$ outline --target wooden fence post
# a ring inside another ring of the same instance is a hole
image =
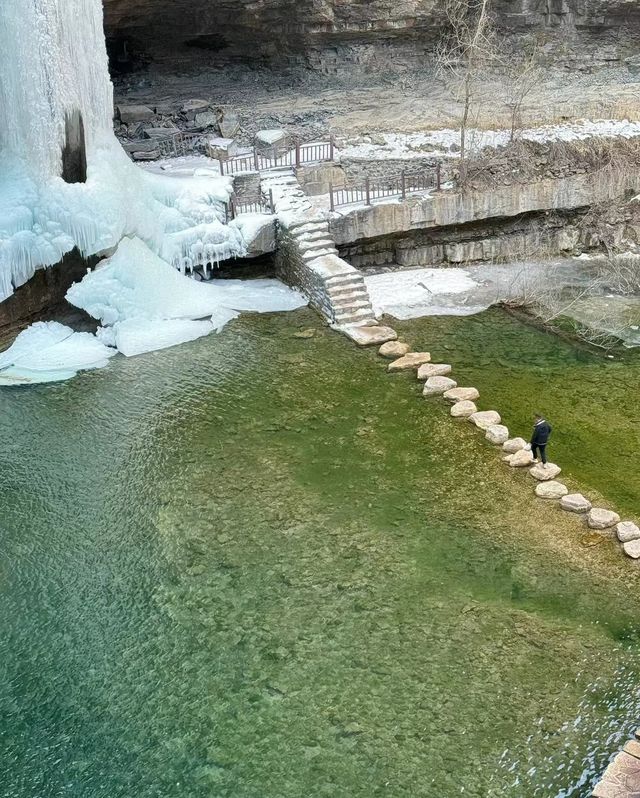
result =
[[[333,134],[330,135],[329,146],[329,159],[332,163],[334,160],[334,139]]]
[[[334,192],[333,185],[330,181],[329,186],[330,208],[332,212],[335,210],[334,203]]]
[[[270,209],[272,214],[275,214],[275,206],[273,196],[273,189],[269,189],[269,195]]]
[[[255,144],[253,150],[254,159],[254,163],[255,171],[259,171],[259,165],[257,149],[256,150]]]
[[[401,174],[401,180],[402,200],[406,199],[406,180],[405,171],[403,170]]]
[[[441,189],[441,164],[439,161],[436,168],[436,187],[439,192]]]
[[[367,206],[371,204],[370,191],[370,180],[368,176],[365,180],[366,202]]]
[[[295,151],[295,160],[296,168],[299,168],[301,164],[301,150],[299,142],[296,142]]]
[[[220,171],[221,176],[224,176],[224,163],[222,159],[220,158],[217,160],[219,161]]]

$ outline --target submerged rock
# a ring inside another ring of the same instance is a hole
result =
[[[420,380],[425,380],[430,377],[441,376],[445,376],[451,373],[452,369],[452,366],[448,364],[439,364],[427,363],[420,366],[418,370],[417,377]]]
[[[445,398],[453,402],[468,401],[474,401],[479,398],[479,392],[474,387],[457,387],[444,394]]]
[[[502,447],[505,452],[512,454],[524,449],[527,444],[523,438],[517,437],[516,438],[510,439],[504,442]]]
[[[394,359],[400,358],[409,352],[410,348],[409,344],[398,341],[388,341],[380,346],[378,353],[381,356],[385,358]]]
[[[491,426],[500,425],[501,419],[500,415],[496,411],[491,410],[487,411],[481,411],[473,414],[468,418],[472,422],[480,429],[486,431]]]
[[[487,429],[485,437],[491,443],[495,445],[503,445],[508,440],[509,432],[507,427],[501,424],[490,425]]]
[[[445,376],[434,376],[428,378],[425,384],[423,392],[423,396],[442,395],[446,391],[456,386],[456,382],[453,380]]]
[[[570,494],[562,498],[560,503],[562,508],[563,509],[569,512],[580,513],[587,513],[592,507],[591,502],[581,494],[577,493],[573,494]]]
[[[620,520],[620,516],[616,513],[607,509],[594,507],[589,512],[587,518],[588,526],[593,529],[605,529],[615,526]]]
[[[467,400],[463,400],[458,402],[451,407],[450,413],[452,417],[461,418],[469,417],[478,411],[474,402]]]
[[[558,465],[551,463],[538,463],[531,468],[529,472],[531,476],[540,481],[552,480],[561,473],[561,469]]]
[[[640,539],[635,539],[625,542],[623,545],[623,549],[626,555],[634,559],[640,559]]]
[[[532,454],[530,450],[523,449],[514,453],[504,460],[512,467],[526,467],[531,465],[533,461]]]
[[[541,482],[535,487],[535,492],[538,497],[548,499],[560,499],[568,494],[568,488],[562,483],[554,480],[550,480],[545,482]]]
[[[395,372],[413,369],[417,369],[421,365],[430,361],[431,357],[429,353],[423,352],[410,352],[390,363],[388,367],[388,372]]]
[[[618,538],[621,543],[624,543],[640,539],[640,528],[634,523],[630,521],[625,521],[623,522],[619,522],[616,526],[616,533]]]

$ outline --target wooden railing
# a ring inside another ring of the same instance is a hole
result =
[[[396,178],[386,179],[377,181],[366,178],[364,184],[357,187],[351,187],[335,189],[330,183],[330,207],[332,211],[339,207],[355,204],[362,204],[371,205],[374,200],[389,198],[399,198],[404,199],[410,194],[425,192],[431,189],[441,190],[441,165],[437,164],[433,169],[416,174],[407,174],[403,172]]]
[[[198,149],[204,152],[207,138],[204,134],[175,133],[163,138],[157,140],[157,147],[162,157],[175,157],[187,155]]]
[[[298,144],[280,156],[273,157],[260,154],[254,147],[251,153],[233,157],[227,160],[219,160],[221,175],[231,175],[244,172],[259,171],[277,167],[299,167],[306,164],[334,161],[334,146],[333,137],[327,141],[314,142],[306,144]]]
[[[271,189],[268,195],[261,194],[259,199],[254,202],[239,202],[233,197],[225,207],[227,224],[241,214],[249,213],[262,214],[275,214],[275,208]]]

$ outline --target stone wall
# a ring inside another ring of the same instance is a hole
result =
[[[327,319],[333,320],[334,315],[332,302],[328,292],[327,280],[320,274],[310,269],[308,265],[303,259],[301,252],[291,232],[285,228],[281,228],[278,237],[278,247],[275,258],[276,276],[289,286],[302,289],[309,298],[311,306]]]
[[[557,180],[544,180],[526,184],[516,184],[463,193],[452,191],[434,192],[430,197],[415,196],[402,203],[397,201],[343,210],[340,215],[333,217],[330,224],[331,233],[338,246],[369,239],[409,232],[413,230],[452,227],[487,219],[508,218],[539,211],[571,210],[620,200],[627,193],[640,191],[640,174],[630,172],[613,176],[607,169],[590,175],[582,174]]]

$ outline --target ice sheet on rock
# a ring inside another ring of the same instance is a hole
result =
[[[221,300],[226,306],[238,311],[242,311],[263,313],[294,310],[304,307],[308,304],[308,298],[301,293],[290,288],[277,279],[264,278],[251,280],[213,280],[206,284],[219,291]]]
[[[107,347],[88,332],[75,332],[70,328],[57,322],[37,322],[19,334],[10,348],[0,354],[0,385],[21,385],[55,381],[67,379],[75,375],[78,371],[106,367],[109,358],[115,354],[115,350]]]
[[[167,348],[203,337],[212,332],[214,328],[210,320],[203,321],[179,319],[159,320],[137,319],[129,319],[116,324],[114,330],[114,338],[117,349],[123,354],[128,357]]]
[[[428,315],[437,315],[443,310],[442,303],[438,301],[442,295],[460,294],[470,291],[478,285],[467,270],[459,268],[444,268],[442,269],[419,269],[404,271],[396,271],[364,277],[376,317],[387,314],[399,319],[408,319]],[[466,310],[471,313],[478,311],[472,307]]]

